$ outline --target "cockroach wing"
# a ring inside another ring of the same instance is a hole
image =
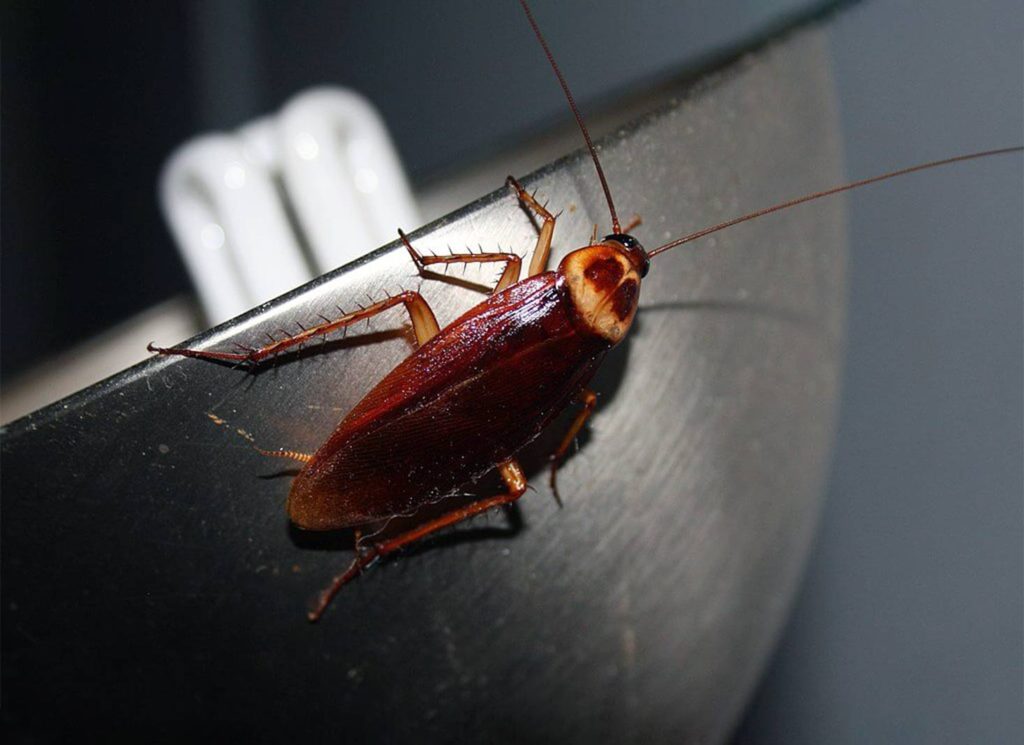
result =
[[[297,526],[314,530],[336,529],[410,513],[476,479],[534,439],[588,382],[611,343],[580,328],[562,277],[551,271],[522,281],[480,303],[443,330],[388,374],[348,415],[297,476],[288,499],[289,516]]]

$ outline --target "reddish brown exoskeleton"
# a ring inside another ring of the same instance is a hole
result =
[[[491,295],[442,330],[421,294],[408,291],[257,349],[235,352],[150,347],[152,351],[215,360],[256,364],[296,345],[349,326],[400,304],[408,311],[419,347],[373,388],[313,455],[289,451],[262,452],[304,463],[291,487],[287,508],[290,519],[300,528],[323,531],[371,524],[399,515],[408,515],[497,469],[506,486],[503,492],[457,508],[368,548],[323,592],[309,618],[317,621],[337,592],[379,558],[491,508],[515,502],[526,490],[526,478],[515,455],[575,400],[583,405],[552,458],[551,483],[554,490],[558,465],[595,406],[596,396],[586,387],[607,352],[627,334],[637,311],[641,283],[655,255],[725,228],[785,208],[909,172],[966,159],[1022,150],[1018,147],[971,154],[909,168],[794,199],[679,238],[648,252],[619,223],[609,188],[595,150],[567,86],[525,2],[519,0],[566,95],[595,164],[611,214],[612,234],[568,254],[553,272],[547,268],[556,219],[510,176],[508,181],[521,204],[538,216],[542,227],[524,280],[519,256],[505,253],[421,256],[401,231],[400,236],[420,272],[435,264],[494,262],[505,266]]]

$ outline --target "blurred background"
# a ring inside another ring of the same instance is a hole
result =
[[[1022,195],[1020,159],[1012,156],[916,176],[850,196],[850,302],[845,390],[834,461],[817,547],[778,652],[736,736],[736,742],[1010,742],[1022,731],[1022,393]],[[81,345],[103,333],[107,344],[152,309],[183,337],[202,327],[187,275],[157,206],[156,183],[162,164],[176,147],[199,132],[232,129],[278,108],[297,91],[323,82],[353,87],[369,99],[386,120],[425,219],[432,219],[501,184],[505,172],[525,173],[578,146],[560,93],[513,2],[478,3],[219,2],[3,4],[2,247],[0,274],[0,373],[6,393],[42,376],[37,367]],[[812,15],[829,27],[850,179],[973,150],[1021,143],[1024,10],[1011,0],[959,4],[883,1],[834,6],[800,1],[695,3],[537,2],[535,11],[579,100],[599,133],[627,120],[663,86],[710,67],[751,43]]]

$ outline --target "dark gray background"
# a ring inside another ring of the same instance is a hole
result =
[[[1021,165],[1014,157],[921,175],[850,197],[852,244],[848,365],[836,457],[818,543],[793,619],[737,742],[1007,742],[1021,729],[1021,334]],[[294,5],[219,2],[162,6],[49,4],[44,8],[4,6],[3,359],[4,374],[187,287],[156,211],[153,187],[158,166],[173,146],[201,129],[233,126],[277,106],[295,89],[327,80],[360,86],[384,112],[417,184],[425,183],[564,117],[561,99],[512,4],[313,3]],[[849,8],[830,19],[850,178],[932,158],[1020,142],[1023,20],[1018,2],[1002,0],[985,3],[870,2]],[[580,98],[598,111],[620,95],[671,78],[734,41],[771,27],[800,3],[633,4],[538,3],[537,12]]]
[[[1019,157],[905,180],[850,197],[851,261],[846,379],[834,465],[817,545],[791,622],[737,741],[742,743],[955,742],[1019,742],[1022,726],[1021,572],[1022,478],[1022,195]],[[850,177],[865,176],[896,165],[1022,140],[1022,8],[1014,2],[944,3],[866,3],[840,15],[831,26]]]

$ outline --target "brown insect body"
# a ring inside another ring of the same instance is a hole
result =
[[[289,516],[297,526],[316,531],[359,525],[411,512],[479,478],[532,441],[585,387],[608,350],[624,336],[636,312],[640,277],[636,254],[612,239],[570,253],[558,268],[518,282],[470,309],[391,371],[353,409],[294,479],[288,502]]]

